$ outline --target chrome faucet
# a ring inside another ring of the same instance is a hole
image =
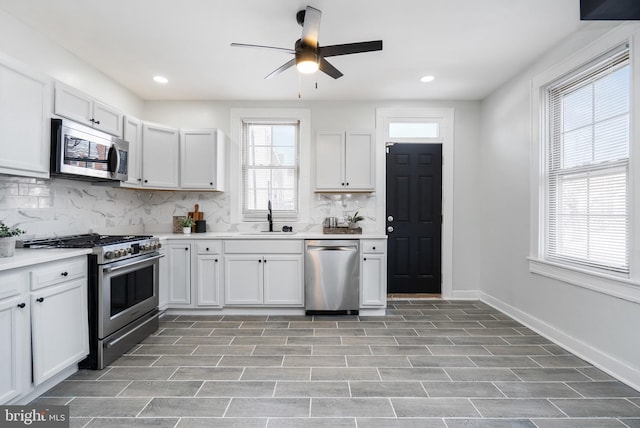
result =
[[[273,232],[273,222],[272,205],[270,200],[268,200],[268,210],[267,219],[269,223],[269,227],[268,231],[271,232]]]

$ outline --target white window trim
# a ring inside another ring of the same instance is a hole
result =
[[[561,63],[535,77],[531,83],[531,161],[530,180],[531,216],[529,272],[541,275],[633,302],[640,302],[640,222],[638,218],[640,214],[640,175],[637,170],[640,165],[640,154],[637,150],[640,137],[640,52],[640,25],[625,23],[612,30],[574,54]],[[545,245],[545,196],[547,191],[544,172],[548,151],[546,139],[544,135],[546,112],[544,89],[552,82],[620,45],[625,42],[629,43],[632,69],[631,120],[632,132],[629,161],[631,246],[630,251],[630,274],[618,276],[545,260],[543,256]]]
[[[309,223],[310,188],[309,175],[303,172],[309,170],[310,160],[310,119],[311,115],[309,109],[280,109],[258,108],[232,108],[230,112],[231,120],[230,127],[231,131],[230,164],[230,181],[229,185],[230,203],[230,220],[232,224],[266,222],[266,218],[262,219],[254,218],[250,216],[244,217],[242,211],[242,130],[244,121],[293,120],[299,121],[300,125],[298,191],[298,218],[280,218],[274,214],[275,222],[283,221],[288,222]]]

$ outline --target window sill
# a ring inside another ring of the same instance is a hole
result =
[[[529,257],[529,272],[568,283],[617,298],[636,303],[640,303],[640,283],[629,279],[606,274],[593,272],[578,268],[535,258]]]

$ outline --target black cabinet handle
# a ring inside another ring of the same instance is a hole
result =
[[[148,183],[148,180],[146,179],[145,178],[144,183]]]
[[[377,250],[376,249],[375,245],[374,247],[372,247],[373,250]]]
[[[347,181],[346,185],[349,186],[349,183]]]
[[[215,262],[218,262],[218,259],[214,259]]]
[[[343,182],[340,184],[343,186],[345,186],[345,183]]]
[[[206,249],[207,253],[209,250],[208,246]]]
[[[41,303],[42,302],[44,301],[44,298],[40,297],[42,298],[37,298],[36,301]]]
[[[26,306],[26,304],[24,303],[20,303],[16,306],[19,308],[25,308]]]
[[[263,261],[261,259],[257,261],[260,263]]]
[[[100,123],[100,121],[98,120],[94,120],[94,123],[99,125]]]
[[[66,272],[62,272],[61,275],[65,277],[68,276],[68,272],[64,271]]]
[[[265,258],[264,261],[265,265],[267,262],[267,260]]]
[[[366,257],[362,260],[366,261],[368,259]]]
[[[188,251],[190,249],[187,247],[185,247],[185,251]]]
[[[210,185],[213,186],[213,182],[210,182]]]

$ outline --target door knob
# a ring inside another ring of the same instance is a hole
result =
[[[394,221],[394,217],[390,215],[389,215],[387,219],[388,222],[390,222]]]
[[[392,231],[393,233],[394,229],[392,226],[388,226],[387,228],[387,232],[391,233]]]

